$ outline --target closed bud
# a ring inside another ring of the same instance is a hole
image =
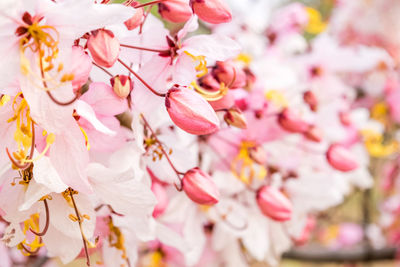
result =
[[[220,84],[211,74],[208,74],[199,79],[199,85],[205,89],[208,90],[212,91],[216,91],[220,90],[221,85]]]
[[[92,32],[87,42],[87,46],[93,59],[95,63],[101,66],[109,68],[114,65],[119,56],[120,46],[119,42],[112,32],[108,30],[103,29],[99,29]]]
[[[280,221],[281,222],[286,221],[291,219],[292,211],[292,205],[288,198],[282,193],[277,189],[270,186],[262,186],[257,192],[256,199],[257,203],[263,214],[272,219],[276,221]]]
[[[315,112],[316,110],[317,112],[318,103],[317,99],[315,95],[312,91],[306,91],[303,95],[303,97],[304,101],[308,104],[311,110]]]
[[[330,165],[334,168],[341,171],[346,172],[351,171],[357,168],[358,168],[358,164],[354,157],[348,149],[341,145],[337,144],[332,144],[329,148],[326,154],[327,160]]]
[[[349,112],[340,112],[339,114],[339,118],[341,122],[344,126],[350,126],[352,123]]]
[[[136,28],[142,23],[144,16],[144,9],[142,8],[137,8],[135,13],[131,18],[124,22],[124,23],[128,30],[132,30]],[[131,5],[133,8],[138,5],[140,4],[134,0],[131,4]]]
[[[241,111],[238,108],[234,107],[225,112],[224,119],[227,124],[241,129],[246,129],[247,127],[247,122],[245,117]]]
[[[303,133],[307,131],[309,127],[309,124],[304,121],[291,111],[287,108],[285,108],[278,116],[278,123],[279,123],[281,127],[290,132],[299,133]]]
[[[314,126],[310,126],[306,132],[304,132],[304,136],[309,140],[315,142],[321,142],[322,140],[322,132],[318,127]]]
[[[235,101],[234,96],[235,95],[228,93],[220,99],[215,101],[209,101],[210,104],[214,110],[219,110],[228,109],[235,105]]]
[[[165,189],[160,183],[156,182],[153,181],[151,188],[151,189],[155,196],[157,200],[157,203],[155,207],[154,206],[153,217],[155,217],[156,218],[162,214],[163,214],[168,205],[169,202],[166,190]]]
[[[114,93],[121,98],[125,98],[129,96],[130,93],[133,89],[133,82],[129,76],[123,75],[117,75],[110,79],[111,87],[112,85],[113,89]]]
[[[190,3],[192,7],[194,13],[197,14],[200,19],[213,24],[225,23],[231,21],[232,17],[230,10],[226,3],[221,0],[191,0]]]
[[[204,205],[213,205],[218,203],[220,195],[218,190],[215,184],[209,175],[200,169],[196,167],[186,172],[182,180],[183,189],[189,198],[193,201],[199,204]]]
[[[246,84],[246,75],[244,71],[240,68],[236,67],[232,62],[226,61],[225,62],[219,61],[213,69],[212,73],[216,79],[220,82],[222,82],[231,89],[235,89],[244,87]]]
[[[208,102],[201,96],[192,90],[185,87],[181,88],[177,85],[168,91],[165,100],[165,104],[168,112],[173,122],[181,129],[189,133],[197,135],[204,135],[212,133],[219,129],[219,120],[215,112]]]
[[[267,162],[267,156],[266,152],[262,147],[257,145],[258,146],[253,147],[249,149],[249,154],[250,158],[258,164],[263,165]]]
[[[192,15],[192,11],[187,1],[181,0],[168,0],[158,4],[158,10],[162,18],[168,21],[176,23],[180,23],[188,21],[191,17]]]

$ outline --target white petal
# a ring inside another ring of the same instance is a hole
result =
[[[76,112],[79,116],[81,116],[91,123],[96,130],[105,134],[112,136],[116,135],[116,132],[111,130],[106,126],[97,118],[95,113],[92,107],[84,101],[79,100],[74,104]]]

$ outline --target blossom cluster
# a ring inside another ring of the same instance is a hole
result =
[[[64,264],[80,258],[89,266],[248,266],[254,260],[277,266],[282,253],[307,241],[315,223],[314,215],[341,202],[355,188],[369,188],[373,182],[369,169],[370,154],[391,154],[398,149],[396,142],[383,145],[380,138],[386,126],[373,112],[372,106],[384,88],[388,98],[397,100],[400,88],[396,70],[400,41],[378,25],[352,24],[353,14],[362,14],[359,19],[370,20],[365,1],[338,2],[329,24],[316,9],[297,3],[282,5],[281,1],[221,0],[158,0],[139,2],[130,0],[120,3],[104,0],[1,0],[0,5],[0,55],[3,59],[0,69],[0,201],[2,241],[0,256],[8,266],[17,261],[24,262],[37,255],[47,257],[55,267],[58,259]],[[398,119],[400,112],[395,100],[388,100],[393,116]],[[400,27],[394,15],[385,17],[395,32]],[[369,1],[385,10],[380,0]],[[395,0],[384,0],[387,5]]]

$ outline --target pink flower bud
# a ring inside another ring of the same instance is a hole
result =
[[[90,52],[95,63],[101,66],[109,68],[115,63],[119,56],[120,46],[119,42],[112,32],[108,30],[103,29],[99,29],[92,32],[87,42],[87,46]]]
[[[123,75],[117,75],[110,79],[111,87],[112,85],[113,89],[114,93],[121,98],[125,98],[129,96],[130,93],[133,89],[133,82],[129,76]]]
[[[199,85],[205,89],[208,90],[213,91],[217,91],[219,90],[221,86],[219,82],[212,76],[214,75],[208,74],[199,79]]]
[[[158,4],[158,10],[162,18],[171,22],[178,23],[186,22],[190,19],[192,15],[192,11],[187,1],[181,0],[168,0]]]
[[[246,129],[247,127],[247,122],[245,117],[241,111],[238,108],[234,107],[225,112],[224,119],[227,124],[241,129]]]
[[[315,112],[316,110],[317,112],[318,105],[318,101],[315,95],[312,91],[306,91],[303,95],[303,97],[304,101],[308,104],[311,110]]]
[[[301,119],[295,114],[287,108],[286,108],[279,114],[278,119],[278,123],[279,123],[281,127],[290,132],[299,133],[303,133],[307,131],[310,125]]]
[[[344,126],[350,126],[352,123],[350,116],[351,115],[347,112],[340,112],[339,114],[339,118],[341,122]]]
[[[266,151],[260,146],[258,145],[249,149],[249,154],[250,158],[258,164],[263,165],[267,162],[267,155]]]
[[[322,132],[318,127],[314,126],[310,126],[306,132],[304,132],[304,136],[309,140],[315,142],[321,142],[322,140]]]
[[[219,120],[215,112],[206,100],[194,91],[186,88],[179,88],[177,85],[169,90],[165,99],[165,104],[168,112],[173,122],[180,128],[189,133],[199,135],[204,135],[212,133],[219,129]]]
[[[155,196],[157,200],[157,203],[154,209],[153,213],[153,217],[157,218],[159,216],[164,213],[164,212],[168,205],[169,200],[165,189],[160,183],[156,182],[153,181],[151,188],[151,189]]]
[[[300,246],[305,244],[310,238],[312,232],[316,225],[316,221],[314,218],[310,217],[308,218],[307,219],[306,224],[298,237],[293,237],[293,240],[296,246]]]
[[[235,101],[233,93],[232,95],[228,90],[228,93],[220,99],[216,101],[209,101],[210,104],[214,110],[217,110],[228,109],[235,105]]]
[[[70,60],[71,64],[69,64],[69,68],[65,70],[67,74],[68,73],[72,73],[74,76],[73,75],[72,85],[75,92],[79,90],[82,85],[83,85],[87,82],[91,69],[93,65],[90,56],[85,53],[82,47],[78,46],[73,46],[72,48],[72,52],[70,57],[71,61]]]
[[[262,186],[258,191],[256,197],[257,203],[263,214],[272,219],[281,222],[286,221],[291,219],[292,211],[292,205],[288,198],[282,193],[278,190],[272,187],[268,186]]]
[[[213,69],[212,73],[216,78],[219,82],[222,82],[231,89],[235,89],[244,87],[246,84],[246,75],[244,71],[240,68],[236,67],[232,62],[227,61],[223,62],[219,61]]]
[[[192,7],[194,13],[197,14],[200,19],[210,23],[216,24],[223,23],[231,21],[232,17],[230,10],[227,4],[221,0],[191,0],[190,3]]]
[[[199,204],[204,205],[212,205],[218,203],[220,195],[218,190],[215,184],[209,175],[197,167],[193,168],[186,172],[182,180],[183,189],[189,198],[193,201]]]
[[[124,23],[128,30],[132,30],[139,26],[142,23],[144,15],[144,9],[142,8],[137,8],[135,13],[131,18],[124,22]],[[135,1],[131,3],[131,5],[133,8],[139,4],[139,3]]]
[[[352,155],[350,151],[343,146],[338,144],[334,144],[329,147],[329,148],[326,154],[327,160],[330,165],[334,168],[341,171],[346,172],[351,171],[357,168],[358,168],[358,163],[354,160],[354,156]]]

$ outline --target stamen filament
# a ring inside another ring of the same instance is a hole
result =
[[[29,229],[32,233],[38,236],[44,236],[47,232],[49,225],[49,209],[48,204],[46,199],[43,199],[44,204],[45,208],[46,216],[46,221],[44,229],[43,228],[42,232],[39,232],[39,233],[33,230],[32,229],[32,228]]]
[[[6,152],[13,165],[14,165],[19,169],[24,170],[28,168],[33,163],[31,162],[25,163],[33,158],[35,142],[35,129],[33,120],[31,121],[32,135],[31,148],[30,153],[27,160],[22,160],[24,163],[22,165],[15,160],[11,155],[8,149],[9,148],[6,148]]]
[[[140,115],[145,125],[149,130],[151,133],[154,139],[160,146],[161,151],[166,158],[169,164],[176,174],[178,178],[178,179],[181,183],[181,179],[180,175],[184,175],[184,173],[178,171],[170,159],[167,152],[164,150],[162,142],[158,139],[155,133],[151,127],[148,122],[145,118],[143,114]],[[179,188],[175,183],[175,186],[178,191],[182,191],[182,184]]]
[[[82,220],[79,212],[77,207],[73,196],[72,190],[73,189],[69,188],[69,192],[72,202],[75,212],[77,219],[78,217],[78,221],[80,229],[80,230],[82,237],[83,244],[86,258],[86,262],[87,266],[90,266],[90,260],[88,252],[87,244],[86,243],[86,239],[83,232],[82,225]]]
[[[75,97],[69,101],[65,102],[61,102],[58,100],[54,98],[54,97],[49,90],[47,83],[45,79],[43,64],[42,60],[43,60],[41,53],[39,53],[39,61],[40,69],[42,80],[43,85],[46,90],[47,95],[48,95],[53,102],[61,106],[66,106],[71,104],[75,102],[80,96],[80,90],[76,93]]]
[[[81,95],[80,90],[76,93],[76,94],[74,98],[67,102],[60,102],[59,100],[55,99],[53,95],[49,92],[51,91],[46,91],[47,95],[49,96],[52,101],[61,106],[66,106],[71,104],[75,102],[80,96]]]
[[[19,244],[23,250],[27,253],[28,253],[29,256],[36,255],[37,255],[38,251],[39,253],[40,247],[38,248],[34,251],[29,250],[22,242],[20,243]]]

